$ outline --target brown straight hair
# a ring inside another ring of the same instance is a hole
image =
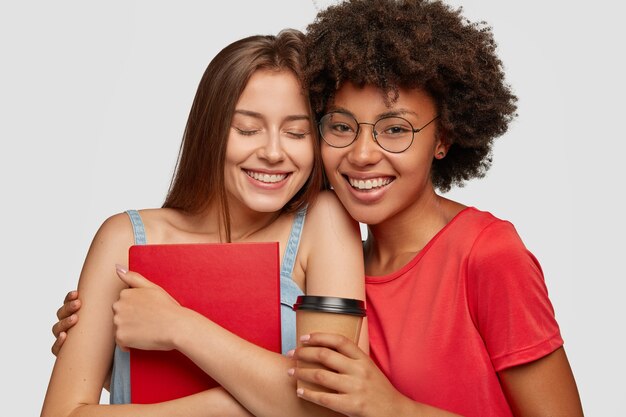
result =
[[[231,242],[230,217],[224,181],[224,170],[226,147],[236,104],[252,74],[258,70],[290,71],[301,81],[305,56],[302,32],[292,29],[285,29],[275,36],[251,36],[232,43],[220,51],[209,64],[198,86],[185,129],[174,174],[163,207],[177,209],[193,214],[199,213],[217,198],[219,210],[219,218],[226,233],[225,242]],[[295,211],[314,200],[322,186],[322,163],[313,114],[309,111],[311,115],[311,133],[314,137],[314,164],[310,177],[301,189],[285,206],[281,212],[286,213]],[[303,93],[308,100],[308,92],[303,88]],[[220,240],[222,240],[222,231],[220,227]]]

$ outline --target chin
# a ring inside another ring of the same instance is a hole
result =
[[[358,222],[368,225],[374,225],[382,221],[382,217],[374,206],[360,205],[348,204],[344,204],[344,207],[351,217]]]
[[[373,226],[378,224],[382,222],[384,219],[377,215],[372,213],[363,213],[362,215],[352,216],[357,222],[364,224],[368,226]]]
[[[288,201],[283,199],[279,201],[272,199],[264,199],[260,198],[252,201],[246,201],[248,209],[261,213],[273,213],[281,211]]]

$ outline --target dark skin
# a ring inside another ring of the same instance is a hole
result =
[[[78,315],[76,313],[80,308],[81,302],[78,298],[78,291],[70,291],[66,295],[61,308],[57,312],[58,322],[53,325],[52,332],[55,337],[55,341],[51,349],[52,353],[57,356],[67,336],[67,331],[78,322]]]
[[[563,348],[559,348],[554,352],[528,364],[518,366],[503,370],[498,374],[508,401],[515,415],[520,417],[541,416],[583,416],[582,407],[572,371],[565,352]]]

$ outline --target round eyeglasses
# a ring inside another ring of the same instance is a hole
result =
[[[369,125],[373,127],[372,132],[374,141],[383,149],[391,153],[401,153],[408,149],[411,145],[413,141],[415,133],[418,133],[429,125],[440,116],[437,115],[421,128],[413,128],[413,125],[407,120],[401,117],[395,116],[386,116],[379,119],[375,123],[362,122],[358,122],[351,114],[337,111],[325,114],[320,120],[318,124],[319,130],[323,140],[331,147],[342,148],[349,146],[356,140],[359,134],[361,125]]]

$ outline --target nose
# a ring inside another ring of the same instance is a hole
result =
[[[267,161],[272,164],[280,162],[285,159],[285,154],[283,146],[280,135],[278,131],[273,131],[268,133],[267,137],[264,144],[259,148],[258,153],[259,158]]]
[[[352,143],[348,156],[348,160],[353,164],[357,166],[365,166],[374,164],[380,161],[382,154],[381,150],[374,138],[374,126],[369,123],[361,123],[356,140]]]

